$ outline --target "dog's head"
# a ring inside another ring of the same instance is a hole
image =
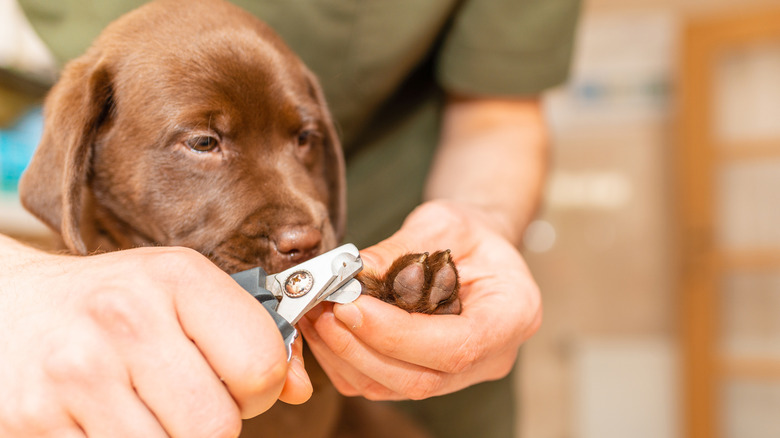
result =
[[[261,265],[272,273],[336,245],[344,230],[344,169],[340,145],[316,78],[268,27],[243,11],[221,0],[170,1],[150,3],[110,24],[85,55],[69,63],[45,102],[45,126],[42,141],[19,186],[23,204],[62,236],[69,249],[77,253],[151,245],[182,245],[201,251],[228,272]]]

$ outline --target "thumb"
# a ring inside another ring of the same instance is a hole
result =
[[[467,232],[469,225],[453,206],[442,202],[428,202],[418,207],[408,216],[399,230],[388,238],[359,252],[364,262],[365,269],[377,272],[385,272],[396,258],[410,253],[418,253],[434,251],[449,247],[455,253],[461,253],[468,249],[469,236]]]
[[[279,399],[284,402],[290,404],[301,404],[307,401],[312,395],[313,389],[310,379],[305,369],[302,351],[302,339],[299,335],[292,346],[292,356],[288,368],[288,374],[281,393]]]

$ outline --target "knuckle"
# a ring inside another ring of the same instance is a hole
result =
[[[516,362],[516,355],[510,355],[501,361],[500,362],[495,373],[491,379],[494,380],[501,379],[507,376],[514,369]]]
[[[154,284],[159,283],[161,279],[170,284],[172,280],[171,273],[176,273],[175,282],[180,285],[189,285],[202,283],[212,283],[216,272],[225,275],[217,266],[202,254],[191,248],[179,247],[165,247],[154,253],[154,257],[148,257],[143,260],[145,273]],[[163,292],[169,292],[174,289],[169,287],[159,290]]]
[[[51,399],[44,396],[39,391],[24,391],[17,399],[15,403],[2,403],[2,408],[0,408],[0,432],[3,432],[2,436],[11,435],[21,432],[32,434],[44,432],[54,426],[48,423],[55,417],[55,413],[52,407]]]
[[[391,332],[386,332],[380,340],[382,342],[381,351],[386,355],[392,357],[396,357],[399,351],[409,340],[405,337],[409,334],[401,330],[396,330]]]
[[[340,337],[333,340],[328,346],[336,356],[342,358],[350,356],[354,349],[353,340],[349,337]]]
[[[531,302],[528,307],[531,316],[526,316],[526,318],[529,322],[526,329],[520,338],[523,341],[527,340],[537,332],[541,327],[543,315],[541,298],[541,294],[538,287],[534,284],[530,298]]]
[[[420,400],[428,398],[436,394],[443,381],[442,375],[433,371],[427,371],[421,373],[414,379],[410,381],[406,388],[404,388],[404,395],[413,400]]]
[[[535,314],[523,338],[520,338],[524,341],[531,338],[535,333],[537,333],[541,326],[542,322],[542,313],[540,308]]]
[[[46,375],[55,382],[85,383],[93,380],[96,373],[96,368],[97,364],[100,360],[97,350],[90,345],[76,344],[71,344],[57,349],[51,352],[42,362],[42,368]],[[30,402],[34,403],[34,399]]]
[[[348,384],[344,382],[340,381],[333,381],[334,386],[338,392],[342,395],[346,397],[353,397],[363,395],[359,390]]]
[[[272,363],[268,363],[265,361],[258,361],[243,373],[242,385],[251,393],[255,394],[265,392],[271,387],[280,385],[285,381],[288,370],[288,365],[286,361],[276,361]]]
[[[205,265],[209,265],[211,264],[206,257],[194,249],[186,247],[172,247],[167,249],[164,253],[169,259],[172,264],[183,264],[186,266],[194,266],[195,268],[199,268]]]
[[[49,432],[46,436],[54,438],[85,438],[84,432],[76,426],[61,426]]]
[[[381,401],[389,399],[390,392],[387,388],[375,382],[374,382],[364,384],[360,392],[366,400],[375,401]]]
[[[127,338],[136,338],[147,322],[148,305],[142,302],[133,294],[128,291],[124,293],[111,290],[95,293],[91,298],[88,311],[94,321],[103,329],[107,331],[112,335]]]
[[[172,436],[182,436],[196,438],[220,438],[237,437],[240,433],[242,425],[241,414],[237,405],[230,398],[216,397],[204,397],[196,396],[188,411],[189,417],[180,417],[170,425],[173,432]]]
[[[201,270],[207,259],[193,249],[184,247],[166,247],[162,248],[154,248],[153,257],[146,257],[145,259],[149,264],[150,267],[158,269],[164,272],[178,271],[185,270],[197,273]]]
[[[482,354],[480,346],[470,342],[463,342],[453,354],[450,361],[445,364],[443,371],[450,374],[460,374],[469,370]]]
[[[226,409],[224,413],[215,413],[208,427],[200,429],[204,438],[234,438],[239,436],[242,426],[241,417],[234,412]]]

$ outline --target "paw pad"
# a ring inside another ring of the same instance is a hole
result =
[[[431,256],[427,253],[417,254],[408,254],[395,260],[384,277],[378,278],[365,273],[358,277],[364,285],[364,292],[390,303],[410,312],[433,314],[460,314],[461,306],[458,296],[459,282],[457,270],[452,261],[450,250],[434,252]]]

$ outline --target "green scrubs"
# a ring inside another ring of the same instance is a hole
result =
[[[533,96],[564,81],[568,70],[580,0],[233,0],[274,28],[320,79],[343,140],[347,162],[349,221],[347,239],[361,247],[373,244],[398,229],[404,217],[421,202],[424,179],[438,140],[440,114],[445,93],[491,96]],[[452,395],[401,404],[441,437],[514,437],[513,415],[516,411],[509,378],[481,384]],[[145,2],[140,0],[19,0],[34,27],[62,63],[81,54],[102,28],[119,15]]]

